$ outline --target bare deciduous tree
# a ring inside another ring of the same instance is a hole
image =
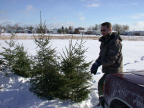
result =
[[[119,24],[114,24],[112,27],[113,30],[119,32],[121,31],[122,26]]]
[[[96,24],[95,25],[92,29],[95,30],[99,30],[100,29],[100,25]]]
[[[112,29],[118,32],[129,30],[129,26],[127,25],[114,24],[112,27]]]
[[[129,30],[129,26],[127,25],[122,25],[122,30],[125,31]]]

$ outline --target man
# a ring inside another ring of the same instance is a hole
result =
[[[102,65],[102,71],[104,74],[101,78],[98,83],[98,90],[99,96],[100,98],[102,94],[103,96],[103,84],[105,79],[108,74],[115,73],[119,73],[123,72],[123,63],[122,50],[122,46],[121,42],[122,40],[120,36],[119,37],[118,33],[112,33],[112,28],[111,23],[107,22],[101,24],[101,32],[103,36],[98,40],[101,42],[100,49],[99,57],[97,58],[95,62],[92,66],[91,69],[91,73],[96,74],[97,72],[98,67]]]

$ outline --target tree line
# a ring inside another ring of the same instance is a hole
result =
[[[128,31],[129,30],[129,26],[128,25],[114,24],[112,26],[112,30],[119,32],[124,31]],[[94,25],[96,26],[91,26],[87,29],[92,30],[100,30],[101,29],[101,25],[97,24]]]
[[[31,26],[20,26],[19,24],[11,25],[7,24],[9,25],[4,26],[0,25],[0,29],[2,29],[6,30],[7,28],[11,29],[15,29],[15,30],[19,29],[23,30],[26,29],[32,32],[33,29],[35,29],[38,34],[39,32],[37,29],[37,27]],[[62,26],[61,28],[56,28],[57,32],[57,33],[64,34],[65,33],[66,34],[70,34],[75,33],[74,27],[72,26],[66,27]],[[129,30],[129,26],[127,25],[117,24],[113,24],[112,27],[113,30],[119,32],[124,31],[128,31]],[[88,30],[100,30],[101,26],[100,24],[96,24],[93,26],[91,26],[87,28]],[[52,33],[52,30],[54,29],[51,29],[45,28],[45,32],[48,33]],[[82,27],[80,27],[85,29],[87,29],[83,27]],[[9,32],[11,31],[6,31]]]

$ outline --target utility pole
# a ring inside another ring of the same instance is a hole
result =
[[[42,21],[41,14],[41,10],[40,12],[40,24],[42,27]]]
[[[42,21],[41,14],[41,10],[40,12],[40,32],[42,33],[43,32],[42,25]]]

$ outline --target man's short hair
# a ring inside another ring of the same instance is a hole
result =
[[[112,29],[112,26],[110,22],[105,22],[100,25],[102,26],[107,26],[108,29]]]

